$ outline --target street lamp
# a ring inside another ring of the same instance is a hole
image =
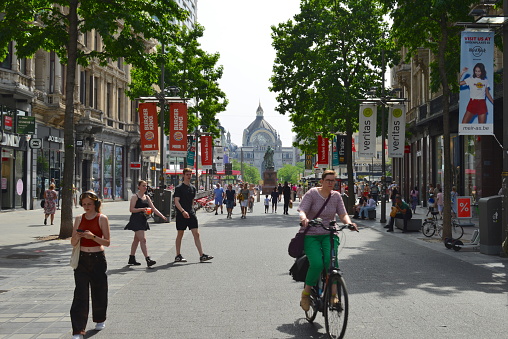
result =
[[[376,87],[371,88],[371,89],[368,93],[369,97],[362,99],[358,99],[363,103],[368,104],[372,104],[381,105],[381,115],[382,119],[381,123],[382,137],[382,175],[381,179],[382,183],[381,202],[381,210],[380,223],[387,223],[386,216],[386,157],[385,153],[386,133],[385,111],[385,107],[390,104],[397,103],[405,103],[407,100],[403,98],[397,98],[392,96],[394,92],[399,91],[396,89],[392,90],[388,95],[385,93],[384,82],[384,66],[383,68],[383,76],[382,78],[383,86],[381,90],[381,97],[375,97]],[[383,54],[383,66],[384,64],[384,52]]]

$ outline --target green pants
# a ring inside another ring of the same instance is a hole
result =
[[[309,268],[306,276],[305,285],[315,286],[319,280],[321,272],[325,269],[328,269],[330,262],[330,243],[329,234],[324,235],[306,235],[304,241],[304,250],[309,260]],[[339,244],[339,239],[336,234],[334,237],[334,248],[336,255]]]

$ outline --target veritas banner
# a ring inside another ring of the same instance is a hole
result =
[[[201,146],[201,160],[202,168],[205,169],[212,169],[213,161],[213,143],[212,136],[201,136],[200,140]]]
[[[320,135],[318,135],[318,159],[317,164],[322,165],[320,164],[328,165],[329,163],[329,139],[325,138]]]
[[[159,147],[158,146],[158,133],[157,110],[157,103],[140,103],[138,107],[139,114],[141,143],[141,150],[144,156],[157,156]]]
[[[388,156],[394,158],[401,158],[404,156],[405,136],[405,122],[406,118],[405,107],[404,105],[391,105],[389,109],[388,127],[387,131],[388,147]]]
[[[494,32],[479,32],[463,31],[461,34],[461,58],[460,67],[461,71],[459,81],[460,87],[459,110],[459,135],[490,135],[494,133],[493,120],[494,108],[493,104],[494,82],[494,73],[493,69],[494,55]]]
[[[376,131],[377,113],[377,109],[376,105],[372,105],[360,104],[359,121],[358,156],[363,157],[371,158],[376,156]]]
[[[169,106],[170,115],[169,118],[169,146],[168,150],[169,156],[176,157],[187,157],[187,103],[171,103]]]

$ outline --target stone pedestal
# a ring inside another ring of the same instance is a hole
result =
[[[275,169],[273,167],[269,168],[263,172],[263,181],[262,194],[264,195],[268,194],[269,196],[273,190],[277,185],[277,172],[273,170]]]

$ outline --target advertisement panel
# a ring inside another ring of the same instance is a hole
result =
[[[177,157],[187,157],[187,103],[170,103],[169,108],[169,115],[170,113],[169,122],[169,145],[168,152],[170,156]]]
[[[157,156],[159,148],[158,145],[158,132],[157,109],[157,103],[140,103],[138,107],[140,124],[141,150],[144,156]]]
[[[318,135],[318,159],[317,164],[320,165],[328,165],[329,163],[329,139],[325,138],[320,135]]]
[[[394,158],[400,158],[404,157],[405,135],[405,119],[406,121],[405,106],[403,105],[391,105],[389,109],[388,127],[387,131],[388,147],[388,156]]]
[[[192,168],[193,166],[194,168],[195,156],[195,148],[196,148],[194,140],[194,136],[190,135],[188,135],[187,138],[187,166]]]
[[[358,156],[363,157],[371,158],[376,156],[376,134],[377,112],[377,106],[370,104],[361,104],[359,112],[359,123],[358,152]]]
[[[201,149],[201,160],[202,168],[205,169],[212,169],[213,161],[213,141],[211,136],[202,136],[200,137]]]
[[[337,144],[338,164],[341,165],[346,165],[346,160],[347,156],[346,151],[346,137],[348,136],[342,135],[338,135],[337,138]]]
[[[494,133],[493,120],[494,122],[494,102],[493,98],[494,92],[494,32],[483,32],[463,31],[461,34],[461,50],[460,73],[459,82],[460,86],[459,109],[459,135],[490,135]]]

